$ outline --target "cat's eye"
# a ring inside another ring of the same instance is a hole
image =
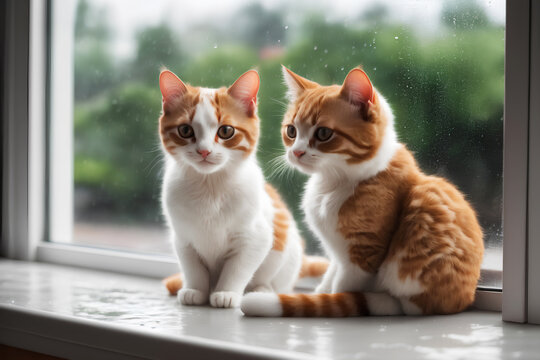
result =
[[[296,133],[296,128],[292,125],[288,125],[286,131],[288,137],[292,139],[293,138],[295,138],[297,134]]]
[[[234,127],[228,125],[224,125],[219,128],[217,134],[221,139],[229,139],[234,135],[235,131]]]
[[[326,141],[330,139],[330,138],[333,134],[333,130],[326,127],[321,127],[316,130],[315,135],[316,139],[320,141]]]
[[[178,131],[179,135],[183,138],[189,138],[195,135],[192,127],[189,125],[185,124],[178,126]]]

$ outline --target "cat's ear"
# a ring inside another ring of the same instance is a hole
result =
[[[314,88],[318,86],[318,84],[314,82],[304,78],[296,74],[284,66],[282,64],[282,72],[284,80],[288,88],[287,97],[291,102],[295,101],[306,89]]]
[[[170,104],[175,102],[181,99],[187,90],[186,86],[175,74],[168,70],[165,70],[160,73],[159,82],[160,88],[162,95],[164,104]]]
[[[349,72],[342,85],[341,94],[345,99],[354,105],[358,106],[367,105],[374,102],[374,93],[372,84],[369,78],[365,72],[359,68],[355,68]]]
[[[245,111],[248,116],[251,117],[254,115],[256,107],[257,95],[259,89],[260,83],[260,79],[257,71],[253,70],[249,70],[238,78],[233,85],[230,86],[227,91],[230,96],[237,100],[241,104]]]

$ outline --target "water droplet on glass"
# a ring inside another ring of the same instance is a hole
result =
[[[315,51],[319,48],[317,46],[314,46],[314,51]]]
[[[328,52],[328,50],[326,49],[324,49],[324,53],[327,54]]]
[[[396,39],[396,40],[400,38],[397,36],[395,36],[394,39]]]
[[[372,69],[375,71],[378,69],[375,67]]]
[[[327,68],[328,66],[328,64],[325,64],[324,67]]]
[[[277,42],[280,43],[281,41],[279,38]]]
[[[344,67],[341,67],[341,71],[344,71]]]
[[[216,44],[214,44],[213,48],[216,49],[218,48],[218,45]]]
[[[286,30],[290,27],[286,25],[287,26],[284,26],[285,31]]]

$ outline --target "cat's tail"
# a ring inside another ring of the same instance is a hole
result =
[[[178,291],[182,288],[183,281],[180,273],[177,273],[166,278],[162,281],[165,286],[171,295],[176,295]]]
[[[328,259],[318,256],[312,256],[304,255],[302,261],[301,267],[299,275],[300,278],[305,277],[318,277],[323,275],[326,271],[329,265]]]
[[[397,315],[404,314],[399,300],[386,293],[355,293],[349,292],[329,294],[289,294],[291,295],[257,292],[253,292],[245,295],[242,300],[241,305],[241,309],[246,316],[275,317],[346,317],[376,315]]]

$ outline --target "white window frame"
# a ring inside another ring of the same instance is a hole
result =
[[[142,255],[125,252],[47,242],[47,233],[62,228],[62,221],[72,221],[71,213],[46,222],[46,218],[52,207],[72,199],[72,185],[54,181],[54,176],[47,180],[46,164],[48,151],[70,155],[66,148],[73,148],[71,143],[64,143],[64,148],[46,147],[47,126],[45,114],[50,110],[54,113],[72,114],[70,109],[59,110],[60,103],[47,105],[47,64],[48,60],[47,17],[50,1],[30,0],[7,0],[8,37],[5,64],[3,130],[2,242],[1,255],[8,258],[50,262],[153,277],[164,277],[179,270],[174,257]],[[478,290],[476,305],[480,309],[500,310],[502,301],[503,320],[540,323],[540,285],[535,279],[540,278],[540,224],[531,220],[540,218],[540,165],[533,155],[540,155],[539,102],[532,101],[534,95],[540,100],[540,55],[539,46],[540,2],[533,0],[507,0],[505,75],[505,94],[513,94],[505,97],[505,130],[503,204],[504,248],[504,292]],[[65,198],[53,199],[46,210],[46,195],[51,188],[63,189]],[[48,79],[52,90],[58,82],[71,87],[72,78]],[[50,171],[71,171],[71,159],[66,167]],[[72,103],[64,98],[61,105],[66,106]],[[64,67],[63,73],[72,73]]]

